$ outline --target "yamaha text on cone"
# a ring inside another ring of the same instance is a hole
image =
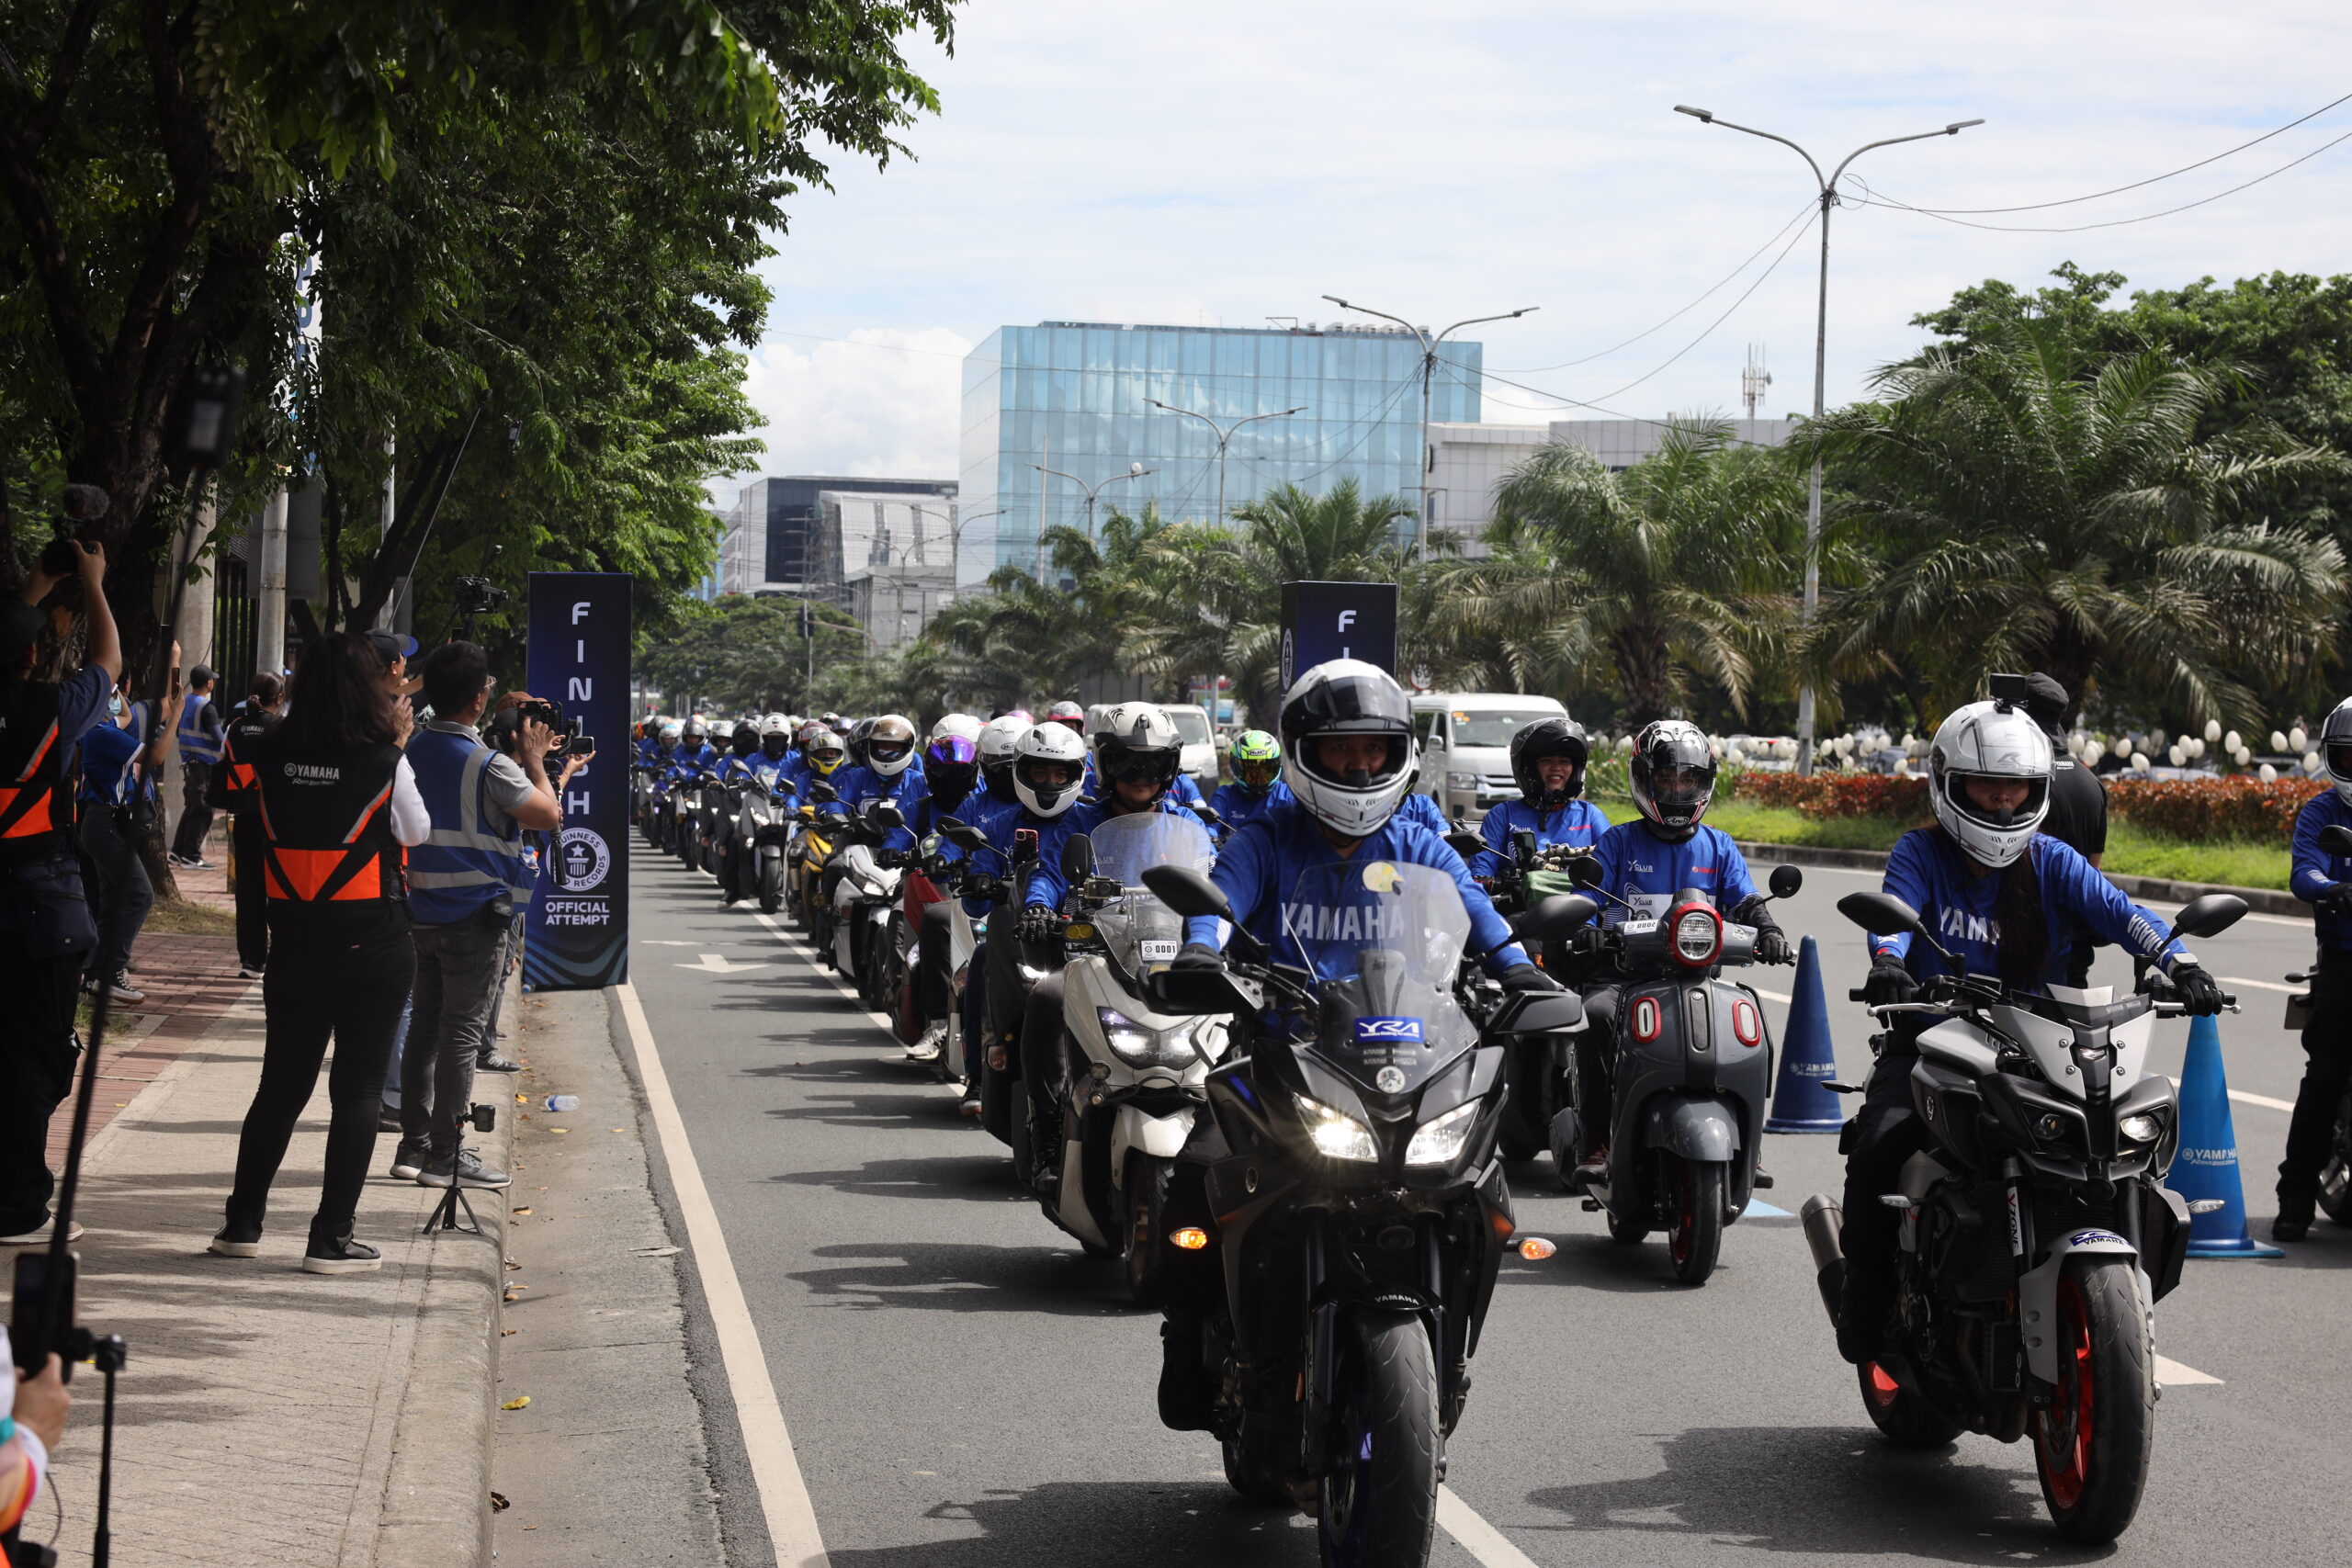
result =
[[[1837,1075],[1815,939],[1808,934],[1802,938],[1778,1076],[1765,1131],[1771,1133],[1838,1133],[1846,1119],[1838,1097],[1824,1086]]]
[[[2192,1018],[2178,1098],[2180,1134],[2178,1152],[2166,1176],[2166,1185],[2192,1205],[2203,1201],[2218,1201],[2220,1207],[2192,1215],[2188,1255],[2193,1258],[2274,1258],[2285,1256],[2280,1248],[2256,1243],[2249,1233],[2217,1020],[2209,1016]]]

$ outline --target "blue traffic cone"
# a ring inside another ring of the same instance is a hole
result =
[[[2188,1252],[2190,1257],[2223,1258],[2283,1257],[2282,1249],[2256,1243],[2249,1233],[2217,1021],[2212,1016],[2192,1018],[2178,1098],[2180,1134],[2178,1153],[2167,1175],[2166,1185],[2189,1203],[2218,1201],[2220,1207],[2192,1214]]]
[[[1770,1116],[1763,1126],[1770,1133],[1838,1133],[1846,1119],[1838,1097],[1823,1086],[1837,1073],[1815,939],[1808,934],[1802,939]]]

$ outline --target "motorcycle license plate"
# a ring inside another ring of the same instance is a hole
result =
[[[1181,944],[1175,940],[1144,939],[1136,943],[1139,960],[1147,964],[1172,963],[1176,957]]]

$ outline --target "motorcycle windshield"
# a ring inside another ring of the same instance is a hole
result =
[[[1475,1041],[1475,1033],[1452,995],[1470,931],[1469,917],[1452,875],[1431,867],[1378,860],[1313,867],[1301,876],[1281,909],[1287,943],[1306,967],[1323,1005],[1317,1048],[1353,1077],[1385,1094],[1402,1094],[1425,1080]]]
[[[1215,861],[1215,849],[1204,829],[1194,818],[1157,812],[1108,818],[1091,832],[1096,875],[1119,882],[1123,894],[1094,912],[1091,919],[1114,964],[1134,978],[1164,967],[1174,958],[1183,941],[1183,920],[1142,885],[1142,873],[1155,865],[1174,864],[1205,872]]]

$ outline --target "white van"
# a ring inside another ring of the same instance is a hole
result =
[[[1544,696],[1495,693],[1435,693],[1417,694],[1411,699],[1421,755],[1419,791],[1431,795],[1448,818],[1475,824],[1498,801],[1518,797],[1519,788],[1510,770],[1510,741],[1521,728],[1537,718],[1569,716],[1563,704]]]
[[[1220,760],[1216,736],[1204,708],[1188,704],[1161,705],[1182,742],[1181,771],[1192,777],[1204,797],[1214,795],[1220,783]]]

